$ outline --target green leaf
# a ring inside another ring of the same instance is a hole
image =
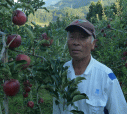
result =
[[[55,100],[55,104],[57,105],[60,104],[58,100]]]
[[[45,9],[48,13],[49,11],[49,9],[48,11],[46,7],[43,7],[38,9]]]
[[[81,80],[82,80],[86,79],[83,77],[76,77],[75,80],[76,85],[77,84],[81,82]]]
[[[31,39],[34,39],[35,37],[33,33],[29,28],[25,27],[25,29]]]
[[[75,90],[75,91],[71,93],[71,97],[74,97],[76,95],[80,95],[80,91]]]
[[[14,5],[13,1],[11,0],[6,0],[6,1],[10,6]]]
[[[73,110],[69,111],[72,112],[74,114],[84,114],[84,112],[82,111]]]
[[[58,81],[56,77],[54,76],[56,75],[51,75],[52,78],[58,87]]]
[[[16,67],[15,65],[14,70],[21,69],[22,67],[22,65],[27,64],[27,61],[25,60],[20,60],[22,61],[18,61],[14,62],[16,63]]]
[[[75,97],[74,95],[72,102],[74,102],[82,99],[86,99],[87,97],[83,95],[76,95]]]

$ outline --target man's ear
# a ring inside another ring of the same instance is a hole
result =
[[[97,40],[95,38],[93,42],[92,41],[92,46],[91,50],[94,50]]]

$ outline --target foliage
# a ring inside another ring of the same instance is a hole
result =
[[[1,13],[0,18],[1,22],[0,27],[0,32],[6,33],[6,39],[9,34],[14,34],[16,33],[20,35],[22,39],[22,43],[20,47],[12,50],[8,49],[8,56],[4,59],[8,59],[7,63],[2,63],[1,61],[0,68],[0,84],[3,84],[6,78],[14,78],[19,80],[21,86],[20,91],[14,99],[8,100],[14,102],[19,95],[21,98],[23,91],[23,82],[28,79],[33,85],[33,87],[28,98],[22,98],[19,102],[21,101],[20,106],[22,105],[22,110],[28,113],[40,113],[43,109],[49,105],[49,102],[53,102],[51,98],[49,100],[51,101],[45,101],[45,104],[41,104],[41,105],[37,103],[38,98],[42,95],[41,93],[42,91],[45,95],[45,89],[49,92],[50,96],[47,97],[55,97],[57,99],[56,102],[59,106],[60,100],[59,98],[63,98],[66,102],[64,102],[65,106],[71,104],[76,109],[70,112],[77,113],[84,113],[78,111],[78,107],[74,106],[74,102],[81,99],[87,99],[87,97],[84,93],[80,93],[77,89],[77,84],[81,82],[84,78],[79,77],[73,80],[68,80],[66,76],[67,76],[67,68],[63,68],[63,64],[71,59],[68,50],[66,43],[67,39],[67,34],[64,28],[71,22],[76,19],[83,18],[82,13],[78,16],[75,12],[79,10],[70,11],[69,12],[69,8],[63,9],[64,16],[58,17],[56,15],[56,22],[50,22],[48,26],[42,27],[36,24],[33,20],[29,20],[31,14],[36,15],[37,9],[42,5],[36,7],[38,0],[30,1],[32,4],[27,3],[29,1],[21,1],[21,4],[17,3],[8,2],[8,0],[0,2]],[[126,36],[127,32],[126,27],[126,4],[127,4],[126,0],[123,0],[120,4],[118,1],[110,7],[101,7],[101,4],[92,5],[97,9],[100,5],[100,9],[102,8],[102,12],[99,10],[98,14],[102,14],[102,18],[99,17],[95,20],[94,25],[96,30],[96,34],[98,41],[95,50],[91,52],[94,58],[111,68],[117,77],[120,82],[122,82],[122,89],[127,101],[127,95],[126,91],[127,81],[126,75],[127,73],[125,65],[127,61],[120,58],[124,57],[123,52],[127,50],[126,45],[127,41]],[[23,10],[27,16],[29,22],[22,26],[18,26],[13,24],[11,20],[13,11],[16,10],[16,5]],[[16,62],[15,59],[17,54],[24,53],[30,56],[31,60],[30,66],[25,70],[21,70],[20,66],[27,61]],[[53,44],[51,46],[47,47],[42,46],[42,43],[45,43],[45,41],[40,39],[43,32],[46,32],[50,38],[54,40]],[[25,107],[28,101],[33,100],[36,106],[32,109]],[[0,46],[0,50],[2,51],[3,45],[2,35],[0,33],[0,41],[2,42]],[[4,94],[1,86],[0,91],[1,92],[0,97],[2,102]],[[111,28],[106,27],[110,23]],[[2,104],[2,110],[4,110],[4,106]],[[104,29],[103,34],[100,30]],[[10,61],[11,57],[15,60]],[[40,11],[44,15],[46,14]],[[107,35],[104,37],[104,33]],[[27,9],[28,4],[30,5]],[[81,11],[84,9],[82,8],[80,10]],[[89,8],[93,8],[92,6]],[[49,106],[52,107],[52,105]]]

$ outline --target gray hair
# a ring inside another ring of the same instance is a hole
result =
[[[67,33],[67,40],[69,38],[70,32],[69,30]],[[91,35],[92,38],[91,43],[93,43],[94,39],[93,35],[92,37]]]

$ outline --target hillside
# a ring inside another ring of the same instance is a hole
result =
[[[85,6],[86,6],[90,5],[91,1],[97,2],[99,0],[60,0],[60,1],[53,5],[51,5],[48,7],[46,8],[51,9],[58,9],[59,10],[64,8],[67,7],[74,8],[72,9],[79,8]],[[109,0],[111,1],[107,0],[101,0],[103,5],[105,6],[110,5],[112,4],[110,3],[113,3],[117,0]]]
[[[70,14],[68,15],[78,16],[82,18],[86,17],[84,18],[86,18],[87,14],[89,11],[89,7],[91,2],[94,1],[95,1],[96,4],[98,0],[77,0],[79,1],[75,0],[60,0],[60,1],[56,3],[56,4],[49,7],[45,7],[50,11],[49,13],[41,9],[36,12],[34,16],[31,14],[29,17],[29,21],[27,22],[31,23],[31,21],[34,21],[41,24],[41,23],[45,24],[51,22],[55,22],[59,16],[60,20],[64,17],[65,17],[66,13]],[[106,5],[110,6],[113,1],[115,2],[115,0],[107,1],[109,0],[102,0],[103,7],[104,6],[108,6]]]

